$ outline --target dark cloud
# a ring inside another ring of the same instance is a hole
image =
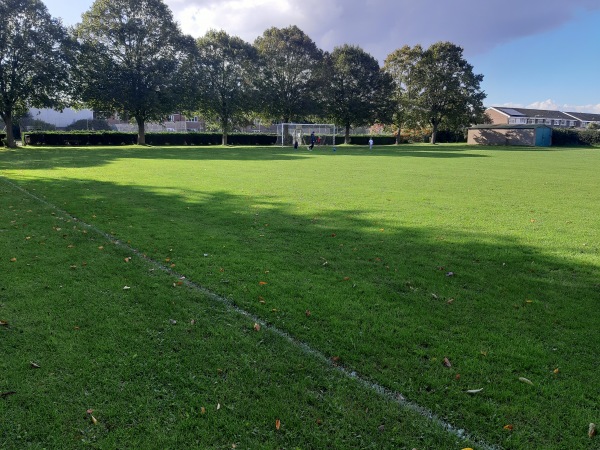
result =
[[[301,2],[287,0],[165,0],[186,32],[198,37],[211,28],[223,29],[232,34],[251,42],[268,28],[274,26],[281,28],[293,24],[302,29],[324,50],[332,50],[335,46],[347,43],[359,45],[381,61],[392,51],[406,44],[427,46],[437,41],[446,40],[461,45],[469,56],[484,53],[499,45],[518,39],[552,30],[571,21],[579,11],[600,10],[600,2],[596,0],[506,0],[499,2],[484,0],[305,0]]]

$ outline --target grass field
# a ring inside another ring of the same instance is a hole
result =
[[[0,151],[0,308],[2,355],[0,362],[0,448],[246,448],[589,449],[600,448],[599,437],[588,437],[588,424],[600,422],[600,214],[600,150],[592,148],[531,149],[469,147],[460,145],[410,145],[369,150],[363,147],[318,148],[311,153],[278,148],[27,148]]]

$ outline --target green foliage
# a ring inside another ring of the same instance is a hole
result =
[[[81,45],[76,72],[80,99],[93,109],[118,112],[122,117],[134,117],[138,126],[138,143],[145,144],[144,125],[149,120],[159,120],[176,110],[186,109],[191,99],[191,88],[196,85],[192,72],[192,56],[196,50],[192,38],[182,34],[173,18],[171,10],[160,0],[96,0],[89,11],[84,14],[82,22],[75,28],[75,34]]]
[[[326,86],[321,100],[325,105],[325,114],[337,124],[345,128],[345,142],[350,144],[350,126],[363,126],[372,124],[379,119],[386,119],[385,111],[391,111],[390,99],[392,91],[392,79],[387,73],[381,71],[377,60],[358,46],[344,45],[336,48],[327,58]]]
[[[55,125],[42,120],[40,119],[27,118],[19,120],[19,125],[22,131],[52,131],[56,129]]]
[[[29,107],[60,107],[65,106],[67,95],[71,88],[69,72],[72,52],[72,44],[65,29],[58,20],[51,17],[45,5],[39,0],[3,0],[0,4],[0,116],[6,125],[8,146],[14,147],[13,123],[15,118],[25,113]]]
[[[463,143],[467,141],[466,136],[466,131],[461,129],[457,130],[442,129],[437,132],[436,141],[439,143]]]
[[[89,120],[85,119],[81,119],[74,122],[65,128],[67,131],[82,130],[102,131],[103,130],[107,131],[112,129],[106,120],[100,119],[93,119]]]
[[[222,31],[211,30],[196,42],[199,55],[197,64],[202,87],[196,102],[196,109],[205,117],[213,117],[223,134],[222,143],[227,144],[227,136],[237,125],[246,125],[248,121],[248,114],[252,109],[255,96],[252,79],[257,69],[257,54],[255,48],[238,37],[233,37]]]
[[[413,128],[417,127],[419,121],[415,101],[418,95],[418,90],[415,84],[415,68],[423,53],[423,48],[419,45],[412,47],[406,45],[401,48],[396,50],[386,57],[383,70],[391,76],[393,81],[393,91],[391,97],[395,105],[391,121],[397,129],[397,135],[399,140],[404,128]]]
[[[552,146],[577,146],[581,145],[586,146],[600,146],[600,130],[588,129],[582,130],[576,129],[554,128],[552,131]]]
[[[374,145],[392,145],[396,143],[396,137],[392,135],[362,135],[352,135],[352,139],[351,144],[354,145],[366,146],[369,145],[369,139],[373,139]]]
[[[482,120],[484,112],[483,101],[486,95],[479,87],[484,75],[474,74],[472,66],[463,57],[463,48],[449,42],[437,42],[424,51],[418,46],[412,49],[404,47],[387,58],[387,71],[391,73],[396,83],[396,99],[397,103],[396,120],[400,123],[408,120],[413,126],[418,123],[421,127],[429,125],[432,127],[431,142],[435,144],[437,140],[437,133],[442,125],[451,130],[459,130],[463,127]]]
[[[255,78],[256,87],[260,95],[258,107],[259,111],[284,123],[292,122],[303,122],[304,118],[319,111],[319,96],[322,72],[323,53],[309,37],[296,26],[291,26],[281,29],[271,27],[255,40],[254,45],[259,55],[259,66]]]
[[[137,134],[133,133],[111,131],[101,132],[73,131],[75,132],[30,132],[24,133],[24,141],[26,145],[41,146],[110,146],[131,145],[137,143]],[[219,145],[223,142],[221,133],[146,133],[146,144],[156,146],[198,146]],[[275,144],[277,136],[263,133],[232,133],[229,137],[229,144],[234,145],[257,145],[266,146]]]

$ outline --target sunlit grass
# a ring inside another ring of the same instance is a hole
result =
[[[597,371],[600,221],[596,211],[600,201],[596,178],[600,164],[598,149],[520,150],[421,145],[381,148],[371,152],[361,147],[321,148],[311,153],[277,148],[159,148],[25,149],[0,153],[1,174],[53,205],[107,233],[201,285],[313,347],[359,375],[392,389],[486,442],[509,448],[594,448],[587,434],[588,423],[600,421],[598,404],[600,376]],[[69,289],[97,292],[89,310],[114,322],[116,316],[130,329],[130,316],[114,309],[112,295],[126,284],[141,293],[135,315],[146,329],[169,318],[146,318],[158,300],[172,295],[172,280],[162,280],[142,264],[139,271],[126,276],[118,254],[99,264],[102,269],[81,278],[79,270],[71,269]],[[256,343],[244,344],[245,337],[233,337],[239,348],[217,341],[215,359],[228,352],[249,364]],[[268,344],[266,355],[281,354],[283,367],[289,358],[288,377],[299,370],[288,343]],[[415,435],[398,432],[398,440],[409,448],[455,448],[450,443],[434,444],[437,431],[426,444],[408,444]],[[359,446],[395,447],[375,426]],[[47,271],[67,249],[41,252],[39,270]],[[94,240],[78,259],[87,259],[87,270],[101,260]],[[189,322],[198,295],[178,291]],[[243,320],[213,305],[204,316],[237,322]],[[312,431],[285,441],[302,448],[311,447]],[[156,359],[156,341],[139,342],[150,361]],[[237,333],[253,339],[252,324],[234,325]],[[136,342],[134,332],[114,331],[117,340]],[[217,335],[226,335],[229,324],[214,320]],[[299,379],[290,386],[290,394],[306,391]],[[65,275],[55,268],[48,273],[51,281]],[[107,447],[115,435],[109,431],[101,438]],[[40,301],[38,296],[28,292],[26,305]],[[24,276],[5,260],[12,277]],[[3,299],[6,308],[26,308]],[[362,393],[370,401],[383,401],[374,394]],[[329,371],[313,361],[315,373]],[[16,257],[23,241],[13,241]],[[361,421],[360,416],[349,416],[348,424]],[[247,438],[240,424],[231,428]],[[101,392],[107,402],[115,392]],[[421,419],[412,419],[422,434]],[[339,441],[338,448],[357,446]],[[267,439],[268,447],[284,445]],[[48,327],[36,331],[47,338]],[[519,381],[519,377],[531,380],[534,386]],[[242,377],[234,390],[248,382]],[[282,373],[280,366],[265,371]],[[465,391],[484,388],[475,395]],[[353,387],[339,393],[342,399]],[[164,374],[164,366],[152,370]],[[48,295],[53,304],[57,293]]]

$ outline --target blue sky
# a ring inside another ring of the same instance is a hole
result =
[[[482,86],[487,95],[485,104],[489,106],[516,106],[600,113],[600,0],[505,0],[501,2],[490,2],[486,0],[305,0],[300,4],[295,0],[165,0],[185,33],[198,37],[211,28],[220,29],[251,42],[268,28],[296,25],[311,37],[321,49],[331,51],[335,46],[346,44],[358,45],[373,55],[382,63],[388,54],[406,44],[427,46],[441,40],[454,42],[464,48],[464,56],[484,78]],[[91,7],[93,0],[80,0],[69,2],[62,0],[43,0],[52,16],[62,18],[65,25],[73,25],[81,20],[81,14]]]

